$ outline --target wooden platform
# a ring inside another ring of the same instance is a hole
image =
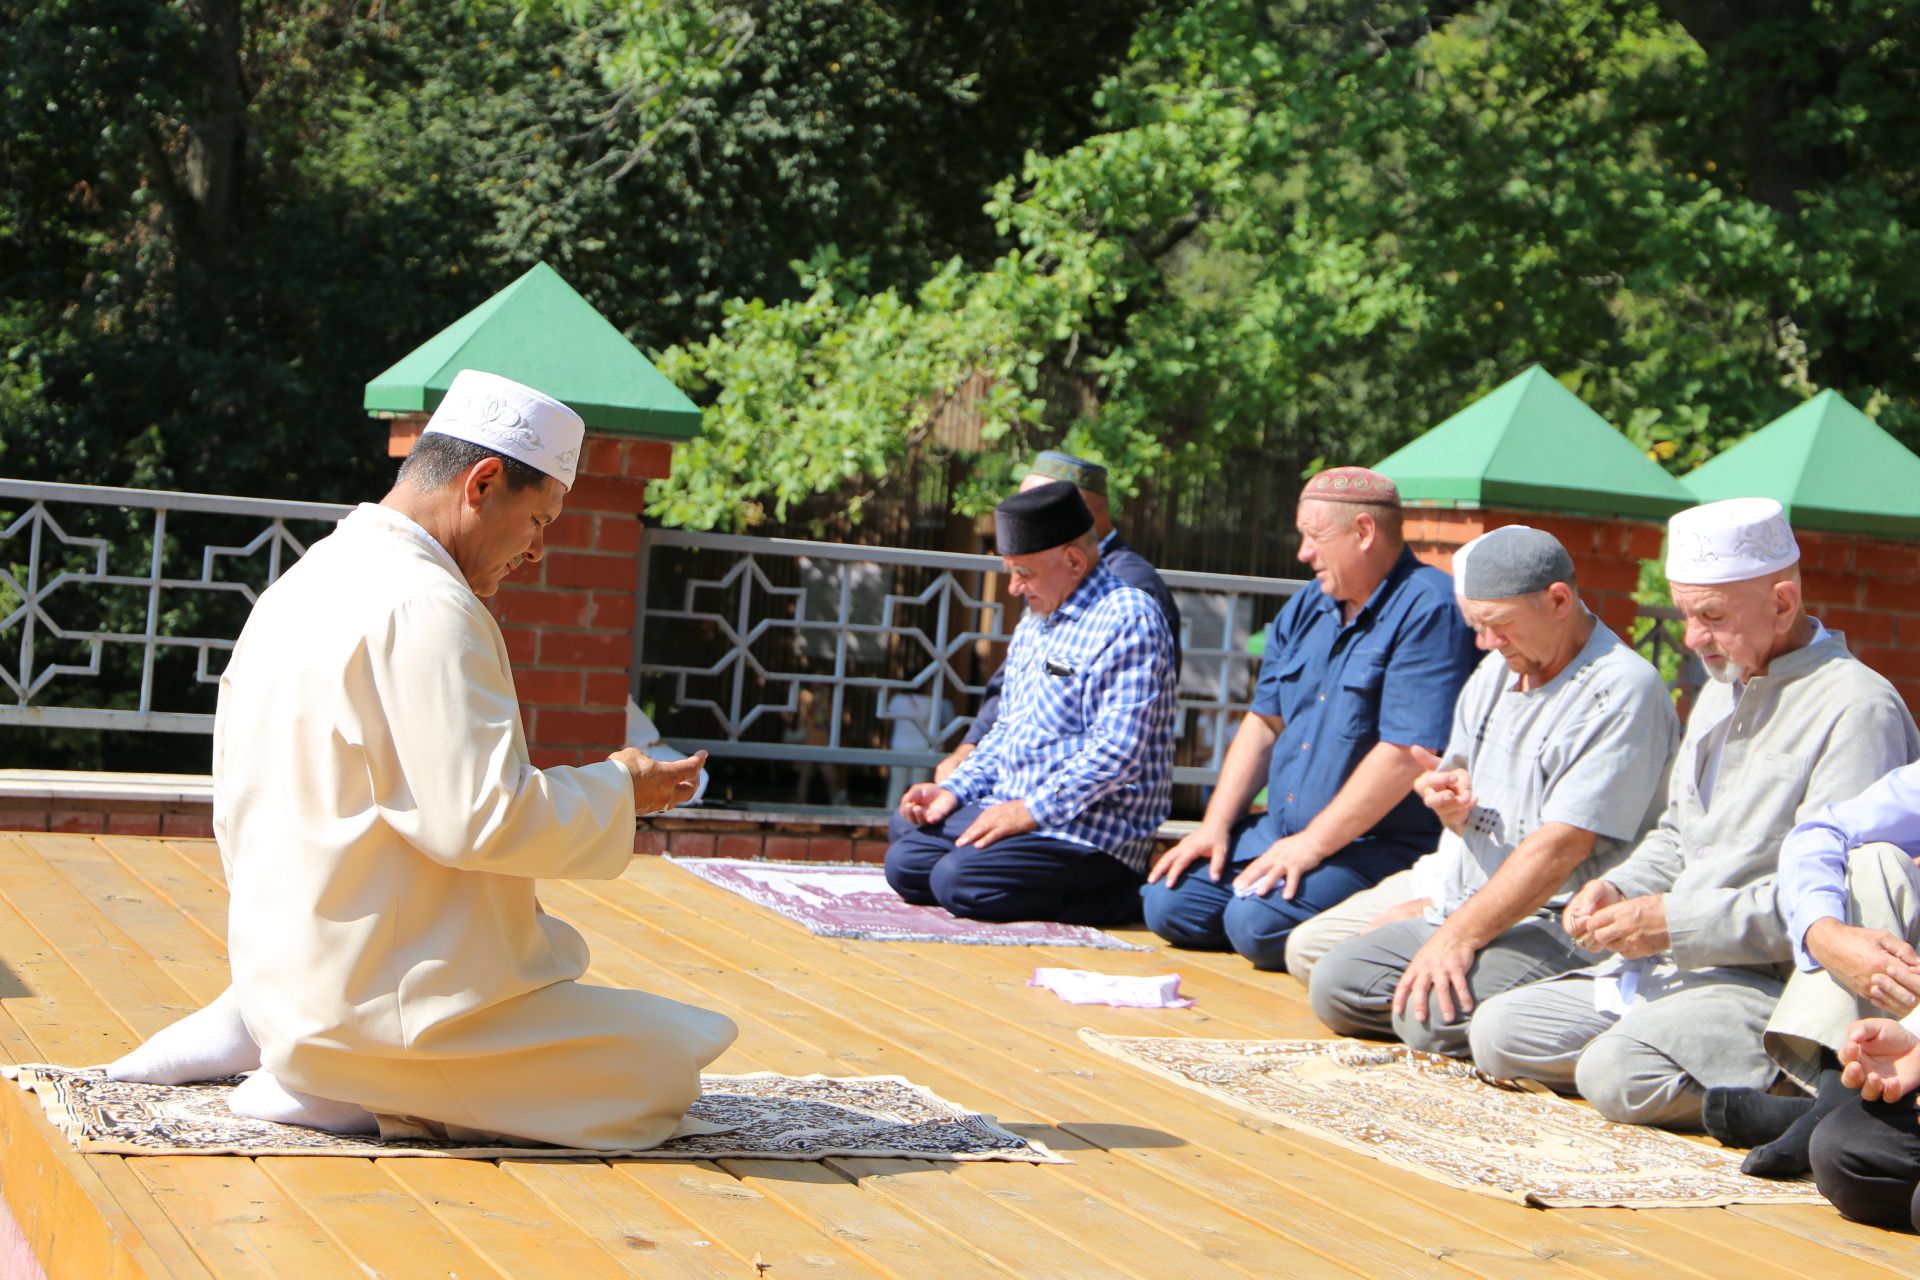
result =
[[[722,1009],[741,1023],[743,1037],[716,1069],[904,1075],[1046,1142],[1076,1162],[1066,1166],[850,1161],[713,1163],[79,1157],[15,1088],[0,1089],[0,1191],[51,1276],[586,1277],[610,1276],[1193,1277],[1701,1277],[1908,1276],[1920,1271],[1920,1240],[1848,1224],[1825,1207],[1539,1211],[1459,1192],[1254,1120],[1084,1049],[1075,1034],[1083,1024],[1117,1033],[1260,1037],[1318,1034],[1297,985],[1226,957],[837,942],[813,937],[656,859],[640,859],[621,882],[545,886],[546,905],[586,930],[594,946],[596,980],[651,989]],[[34,834],[0,836],[0,1047],[12,1061],[103,1062],[222,990],[225,896],[210,842]],[[1147,1012],[1074,1007],[1022,984],[1036,962],[1142,974],[1178,969],[1198,1008]]]

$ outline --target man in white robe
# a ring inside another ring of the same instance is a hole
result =
[[[214,744],[214,826],[229,884],[231,987],[214,1005],[169,1029],[109,1069],[118,1078],[176,1082],[258,1068],[234,1093],[236,1113],[342,1131],[479,1140],[502,1138],[605,1150],[651,1147],[673,1135],[699,1091],[699,1073],[737,1034],[726,1017],[648,993],[582,985],[588,951],[579,933],[540,910],[535,878],[617,878],[631,861],[635,813],[690,797],[704,756],[664,765],[628,748],[595,765],[537,770],[530,765],[504,640],[480,599],[542,550],[542,530],[558,516],[579,456],[584,424],[560,402],[492,374],[461,372],[385,500],[358,508],[259,599],[222,678]]]

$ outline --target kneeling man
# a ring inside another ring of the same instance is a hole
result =
[[[1587,949],[1615,953],[1604,965],[1498,995],[1481,1006],[1469,1027],[1474,1062],[1491,1075],[1531,1078],[1561,1090],[1575,1087],[1608,1120],[1681,1128],[1699,1128],[1707,1089],[1716,1086],[1767,1088],[1778,1074],[1762,1045],[1762,1032],[1780,994],[1792,952],[1777,896],[1776,869],[1782,841],[1793,827],[1833,801],[1848,798],[1915,753],[1916,727],[1894,688],[1802,609],[1798,547],[1777,501],[1730,499],[1683,511],[1670,521],[1666,569],[1673,600],[1686,621],[1686,642],[1713,678],[1696,703],[1671,774],[1665,814],[1624,863],[1575,894],[1562,917],[1569,935]]]
[[[699,1073],[736,1035],[727,1017],[656,995],[579,983],[590,959],[583,937],[539,908],[535,877],[613,879],[630,865],[636,809],[660,809],[691,795],[703,757],[661,765],[628,748],[592,766],[532,768],[503,638],[482,602],[514,568],[541,558],[543,531],[560,513],[584,439],[581,419],[560,402],[493,374],[461,371],[381,504],[359,506],[258,599],[221,679],[214,742],[214,825],[229,888],[230,990],[109,1068],[115,1078],[175,1083],[257,1069],[233,1094],[233,1111],[257,1118],[395,1138],[532,1141],[603,1150],[651,1147],[673,1135],[699,1092]]]
[[[1658,816],[1679,727],[1670,696],[1656,670],[1588,612],[1576,594],[1572,559],[1552,535],[1522,525],[1492,531],[1456,552],[1453,568],[1461,612],[1487,655],[1457,699],[1446,760],[1422,753],[1431,768],[1414,786],[1447,828],[1440,839],[1438,895],[1420,916],[1384,923],[1335,947],[1311,969],[1310,1000],[1321,1021],[1341,1034],[1391,1035],[1418,1049],[1462,1057],[1468,1050],[1467,1020],[1477,1000],[1591,963],[1558,923],[1559,909],[1580,887],[1618,862]]]
[[[1010,575],[1009,590],[1027,603],[1011,641],[999,719],[979,745],[941,784],[920,783],[906,791],[893,824],[884,868],[890,884],[907,902],[941,905],[957,916],[998,921],[1037,919],[1091,925],[1123,924],[1139,918],[1139,892],[1157,829],[1170,812],[1175,681],[1172,636],[1155,598],[1123,582],[1100,563],[1092,515],[1073,484],[1057,480],[1013,495],[995,509],[997,547]]]

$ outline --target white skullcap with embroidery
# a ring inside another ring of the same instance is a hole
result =
[[[522,384],[492,373],[467,368],[455,375],[445,397],[422,431],[463,439],[532,467],[572,488],[586,430],[583,419],[560,401]]]
[[[1798,563],[1801,554],[1781,504],[1772,498],[1732,498],[1689,508],[1670,519],[1665,570],[1669,582],[1690,585],[1715,585],[1749,580],[1773,574]]]

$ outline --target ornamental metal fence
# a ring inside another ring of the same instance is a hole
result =
[[[996,556],[649,529],[643,540],[631,670],[634,692],[670,743],[738,759],[927,770],[965,736],[1017,615],[1004,594]],[[352,508],[338,505],[0,479],[0,725],[208,734],[220,670],[258,593]],[[1184,669],[1180,680],[1176,782],[1210,784],[1251,697],[1260,659],[1248,644],[1302,581],[1166,570],[1183,615]],[[1681,646],[1677,612],[1643,605],[1633,642],[1683,694],[1699,684],[1699,666]]]
[[[636,697],[675,746],[735,758],[929,769],[965,735],[1018,616],[1000,588],[1001,561],[994,556],[649,529],[645,535],[633,663]],[[1163,571],[1182,611],[1184,661],[1180,684],[1176,782],[1210,784],[1250,698],[1259,659],[1247,646],[1302,581]]]
[[[351,508],[347,506],[0,479],[0,724],[210,734],[218,673],[257,595]]]

